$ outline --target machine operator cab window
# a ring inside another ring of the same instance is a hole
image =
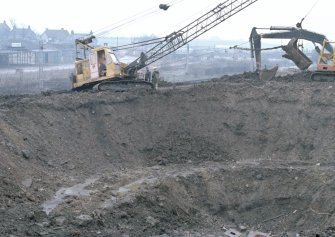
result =
[[[109,52],[108,56],[107,54],[107,59],[110,63],[119,64],[119,60],[117,59],[115,54],[113,52]]]
[[[106,62],[107,64],[105,52],[104,50],[101,50],[97,52],[98,59],[99,71],[99,76],[106,76],[107,69]]]
[[[120,64],[118,60],[113,52],[109,52],[104,50],[101,50],[97,52],[99,67],[99,76],[106,76],[107,70],[107,65],[111,64],[115,64],[116,65]]]

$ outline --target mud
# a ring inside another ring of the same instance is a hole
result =
[[[97,92],[70,92],[23,96],[8,96],[0,98],[0,148],[1,152],[0,173],[0,236],[204,236],[223,236],[227,229],[246,230],[256,230],[276,236],[334,236],[335,222],[334,180],[335,88],[333,83],[310,82],[308,73],[275,78],[269,81],[260,81],[255,74],[246,73],[192,85],[155,91],[133,91],[121,93]]]

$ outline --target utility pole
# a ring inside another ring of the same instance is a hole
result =
[[[185,71],[187,75],[188,73],[189,59],[189,52],[190,48],[189,50],[189,44],[187,44],[187,51],[186,60],[186,64]]]
[[[43,90],[44,86],[43,83],[44,85],[43,74],[42,76],[43,72],[44,57],[43,50],[43,43],[41,40],[39,43],[39,71],[38,76],[40,89]]]

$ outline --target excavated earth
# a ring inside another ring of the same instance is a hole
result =
[[[0,236],[50,236],[54,237],[77,236],[224,236],[225,230],[231,228],[238,231],[255,230],[277,236],[335,236],[335,84],[330,82],[310,82],[308,74],[279,77],[269,81],[256,80],[254,74],[226,77],[195,85],[188,85],[175,88],[163,88],[157,91],[132,91],[120,93],[102,92],[70,92],[23,96],[8,96],[0,98],[0,149],[1,153],[0,172]]]

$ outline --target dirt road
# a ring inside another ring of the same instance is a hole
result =
[[[250,73],[204,83],[181,90],[143,91],[119,93],[91,92],[46,93],[42,95],[0,97],[0,148],[1,152],[0,175],[0,236],[210,236],[224,236],[225,229],[252,229],[280,236],[334,236],[335,220],[334,143],[335,125],[335,83],[310,82],[304,74],[286,77],[266,82],[255,80]]]

